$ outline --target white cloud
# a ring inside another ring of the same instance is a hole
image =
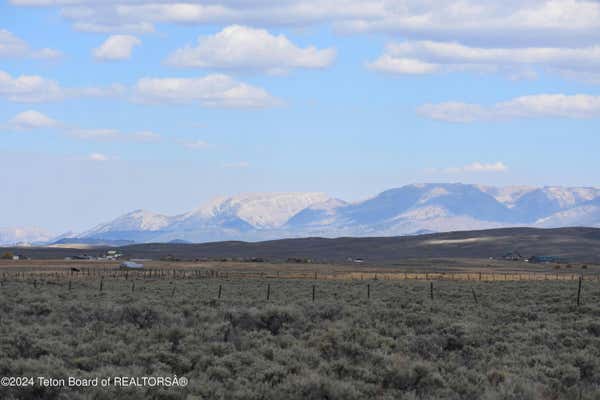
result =
[[[157,103],[169,103],[180,104],[197,102],[206,107],[239,108],[262,108],[276,105],[280,102],[263,89],[239,82],[226,75],[214,74],[198,78],[143,78],[138,81],[135,88],[135,99],[140,102]]]
[[[462,170],[466,172],[504,172],[508,170],[508,167],[504,163],[500,162],[492,163],[487,163],[489,164],[478,162],[473,163],[462,167]]]
[[[58,7],[61,11],[61,15],[73,22],[77,29],[108,32],[146,32],[152,29],[155,23],[202,24],[206,25],[241,24],[264,26],[286,25],[291,26],[301,26],[331,23],[338,29],[351,32],[383,32],[399,34],[407,38],[458,41],[473,44],[514,43],[542,45],[557,43],[564,45],[580,45],[597,42],[600,35],[600,4],[593,0],[530,0],[498,2],[475,0],[279,0],[244,1],[236,0],[187,0],[183,1],[159,0],[11,0],[12,5]]]
[[[595,96],[580,94],[575,95],[553,94],[541,94],[539,95],[523,96],[489,106],[457,102],[450,102],[435,104],[427,104],[418,108],[418,113],[425,117],[442,121],[462,123],[491,120],[502,120],[520,118],[600,118],[600,96]]]
[[[33,110],[28,110],[18,114],[12,118],[9,122],[9,126],[16,129],[21,130],[28,130],[46,128],[50,128],[58,126],[58,122],[51,118],[37,111]]]
[[[437,173],[441,172],[445,174],[453,174],[476,173],[496,173],[507,172],[509,169],[507,165],[502,162],[488,163],[477,162],[473,162],[473,163],[459,167],[452,167],[441,169],[429,169],[428,172],[431,173]]]
[[[283,72],[295,68],[323,68],[329,66],[335,59],[335,49],[318,49],[313,46],[302,48],[295,45],[283,35],[276,36],[263,29],[258,29],[237,25],[231,25],[214,35],[199,38],[197,46],[187,46],[177,50],[169,56],[167,63],[175,66],[226,69],[243,69],[260,70],[268,72]]]
[[[121,85],[114,85],[107,87],[65,88],[61,86],[58,82],[36,75],[22,75],[18,77],[13,77],[9,74],[0,70],[0,97],[3,97],[12,102],[27,103],[39,103],[64,100],[68,98],[85,97],[110,97],[123,95],[125,88]]]
[[[90,161],[96,161],[100,162],[109,160],[109,157],[101,153],[92,153],[86,158]]]
[[[93,50],[93,54],[96,59],[100,61],[110,61],[125,60],[130,58],[133,48],[141,44],[140,40],[134,36],[128,35],[112,35],[99,47]]]
[[[278,105],[282,103],[263,89],[237,81],[227,75],[215,74],[197,78],[141,78],[132,89],[119,84],[115,84],[105,87],[64,88],[58,82],[35,75],[24,75],[15,78],[0,69],[0,97],[13,102],[28,103],[38,103],[64,100],[69,98],[92,97],[131,97],[132,101],[152,103],[167,103],[182,104],[196,102],[205,107],[226,108],[264,108]],[[134,96],[127,96],[130,92]]]
[[[59,58],[62,54],[61,52],[50,48],[46,48],[39,50],[32,50],[28,44],[22,39],[16,36],[9,31],[4,29],[0,29],[0,58],[17,57],[28,57],[40,59],[54,59]]]
[[[384,54],[376,60],[367,64],[368,68],[381,72],[399,74],[427,74],[436,72],[440,69],[438,65],[429,63],[413,58],[405,58],[395,57],[389,54]]]
[[[74,129],[69,131],[69,135],[76,138],[85,140],[89,140],[108,141],[113,140],[120,139],[122,135],[121,132],[115,129]]]
[[[179,144],[180,143],[186,148],[194,150],[199,150],[207,148],[211,146],[207,143],[203,141],[199,140],[190,141],[184,140],[179,140]]]
[[[13,57],[24,56],[29,50],[27,43],[21,39],[15,36],[10,32],[4,29],[0,29],[0,57]]]
[[[65,90],[61,88],[57,82],[34,75],[24,75],[14,78],[7,73],[0,70],[0,97],[4,97],[13,102],[34,103],[59,100],[65,98]]]
[[[573,48],[547,47],[497,48],[471,47],[454,42],[414,41],[409,41],[401,43],[394,43],[387,46],[385,53],[376,60],[368,64],[370,68],[383,72],[398,74],[430,73],[460,71],[503,72],[512,77],[535,76],[534,68],[540,68],[552,72],[558,72],[565,75],[569,72],[597,71],[600,66],[600,46],[593,46]]]
[[[75,128],[67,130],[68,135],[74,138],[83,140],[100,141],[118,141],[125,142],[148,143],[155,143],[161,140],[161,135],[151,131],[141,131],[139,132],[127,133],[117,129],[90,129]]]

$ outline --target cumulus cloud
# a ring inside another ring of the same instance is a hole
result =
[[[504,172],[508,170],[508,168],[503,162],[489,163],[474,162],[474,163],[466,165],[461,168],[461,171],[468,172]]]
[[[62,54],[60,51],[48,48],[38,50],[34,50],[22,39],[16,36],[9,31],[4,29],[0,29],[0,58],[19,57],[29,57],[39,59],[54,59],[59,58]]]
[[[0,97],[13,102],[28,103],[38,103],[65,100],[69,98],[88,97],[126,97],[138,102],[183,104],[196,102],[205,107],[226,108],[262,108],[280,105],[280,101],[272,96],[264,89],[237,81],[227,75],[215,74],[197,78],[141,78],[133,88],[118,84],[102,87],[64,88],[56,81],[35,75],[24,75],[15,78],[0,69]]]
[[[302,48],[295,45],[284,35],[273,36],[266,30],[237,25],[231,25],[214,35],[199,38],[197,46],[187,46],[177,50],[167,58],[167,63],[175,66],[226,69],[247,69],[278,73],[295,68],[323,68],[329,66],[335,58],[335,49],[318,49],[313,46]]]
[[[442,0],[434,1],[412,0],[278,0],[245,1],[233,0],[189,0],[177,2],[164,0],[10,0],[14,6],[43,6],[59,8],[63,17],[72,21],[77,29],[99,32],[148,32],[157,23],[202,24],[206,25],[223,24],[241,24],[265,26],[285,25],[292,26],[302,26],[329,23],[341,30],[352,32],[382,32],[399,34],[406,38],[457,41],[473,44],[514,43],[541,45],[558,43],[564,46],[597,43],[600,32],[600,4],[593,0],[531,0],[498,2],[475,0]]]
[[[87,158],[87,160],[92,161],[101,162],[109,160],[109,158],[107,155],[100,153],[91,153]]]
[[[59,100],[65,98],[65,92],[56,81],[46,79],[40,76],[32,75],[22,75],[14,78],[6,72],[0,70],[0,97],[4,97],[10,101],[16,102],[31,103]]]
[[[112,35],[100,46],[92,51],[96,60],[103,61],[111,61],[126,60],[130,58],[134,47],[140,45],[141,41],[137,37],[129,35]]]
[[[262,108],[276,105],[280,102],[263,89],[239,82],[226,75],[214,74],[198,78],[143,78],[138,81],[134,89],[136,101],[151,103],[166,103],[181,104],[197,102],[203,106],[208,107],[237,108]]]
[[[518,97],[504,102],[500,102],[490,106],[457,102],[448,102],[436,104],[427,104],[418,108],[418,113],[425,117],[437,120],[459,123],[465,123],[478,121],[501,120],[520,118],[596,118],[600,117],[600,96],[595,96],[580,94],[574,95],[552,94],[535,95]]]
[[[55,120],[37,111],[33,110],[28,110],[18,114],[12,118],[9,122],[9,127],[20,130],[29,130],[46,128],[50,128],[59,126],[59,123]]]
[[[367,65],[372,69],[393,74],[406,74],[463,71],[496,72],[504,72],[512,77],[535,76],[535,69],[542,68],[547,71],[565,74],[586,71],[597,71],[600,66],[600,46],[593,46],[573,48],[548,47],[498,48],[470,47],[456,42],[408,41],[406,42],[389,44],[383,55]]]
[[[123,94],[124,88],[122,85],[114,85],[107,87],[65,88],[61,86],[58,82],[36,75],[23,75],[14,77],[0,69],[0,96],[12,102],[25,103],[38,103],[65,100],[66,98],[85,97],[99,97],[118,96]]]
[[[406,74],[417,75],[433,73],[439,71],[439,66],[435,64],[430,63],[413,58],[396,57],[389,54],[384,54],[376,60],[366,65],[371,69],[381,72],[397,74]]]

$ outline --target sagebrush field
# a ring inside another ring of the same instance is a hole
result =
[[[100,280],[74,281],[70,290],[67,283],[6,281],[0,289],[0,376],[90,377],[107,376],[184,376],[190,380],[187,387],[156,388],[140,387],[85,388],[11,387],[0,388],[1,399],[340,399],[600,399],[600,283],[584,281],[581,306],[576,305],[577,282],[435,282],[432,300],[428,281],[331,281],[256,279],[137,280],[133,289],[130,281],[105,279],[99,291]]]

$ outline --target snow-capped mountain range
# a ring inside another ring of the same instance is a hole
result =
[[[190,212],[174,216],[166,216],[143,210],[134,211],[70,237],[79,241],[111,241],[158,242],[181,241],[200,242],[230,240],[242,240],[251,241],[310,236],[332,237],[347,236],[385,236],[517,226],[550,227],[579,226],[600,227],[600,188],[568,187],[526,187],[522,186],[502,187],[443,183],[439,184],[415,184],[385,191],[364,201],[349,203],[321,193],[274,193],[244,194],[226,198],[218,198]],[[0,243],[10,243],[11,235],[0,230]]]
[[[9,227],[5,228],[0,228],[0,245],[10,245],[14,244],[23,245],[28,245],[32,243],[40,243],[49,241],[54,239],[56,236],[43,229],[34,227]]]

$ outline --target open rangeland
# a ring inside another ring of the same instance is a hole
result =
[[[163,264],[162,275],[135,272],[117,273],[112,265],[95,264],[96,275],[84,275],[89,263],[71,276],[72,264],[61,262],[48,266],[30,266],[30,272],[15,276],[13,268],[4,263],[2,270],[7,272],[0,288],[0,376],[34,377],[34,385],[1,387],[1,399],[341,399],[600,399],[600,283],[593,279],[584,280],[578,298],[579,280],[494,281],[464,280],[391,280],[363,273],[362,279],[276,278],[283,269],[270,265],[253,279],[233,274],[243,268],[232,264],[216,273],[207,265],[203,271],[192,263],[179,269]],[[187,378],[187,386],[117,385],[98,387],[41,385],[37,378],[170,377]],[[42,273],[46,267],[63,273]]]

